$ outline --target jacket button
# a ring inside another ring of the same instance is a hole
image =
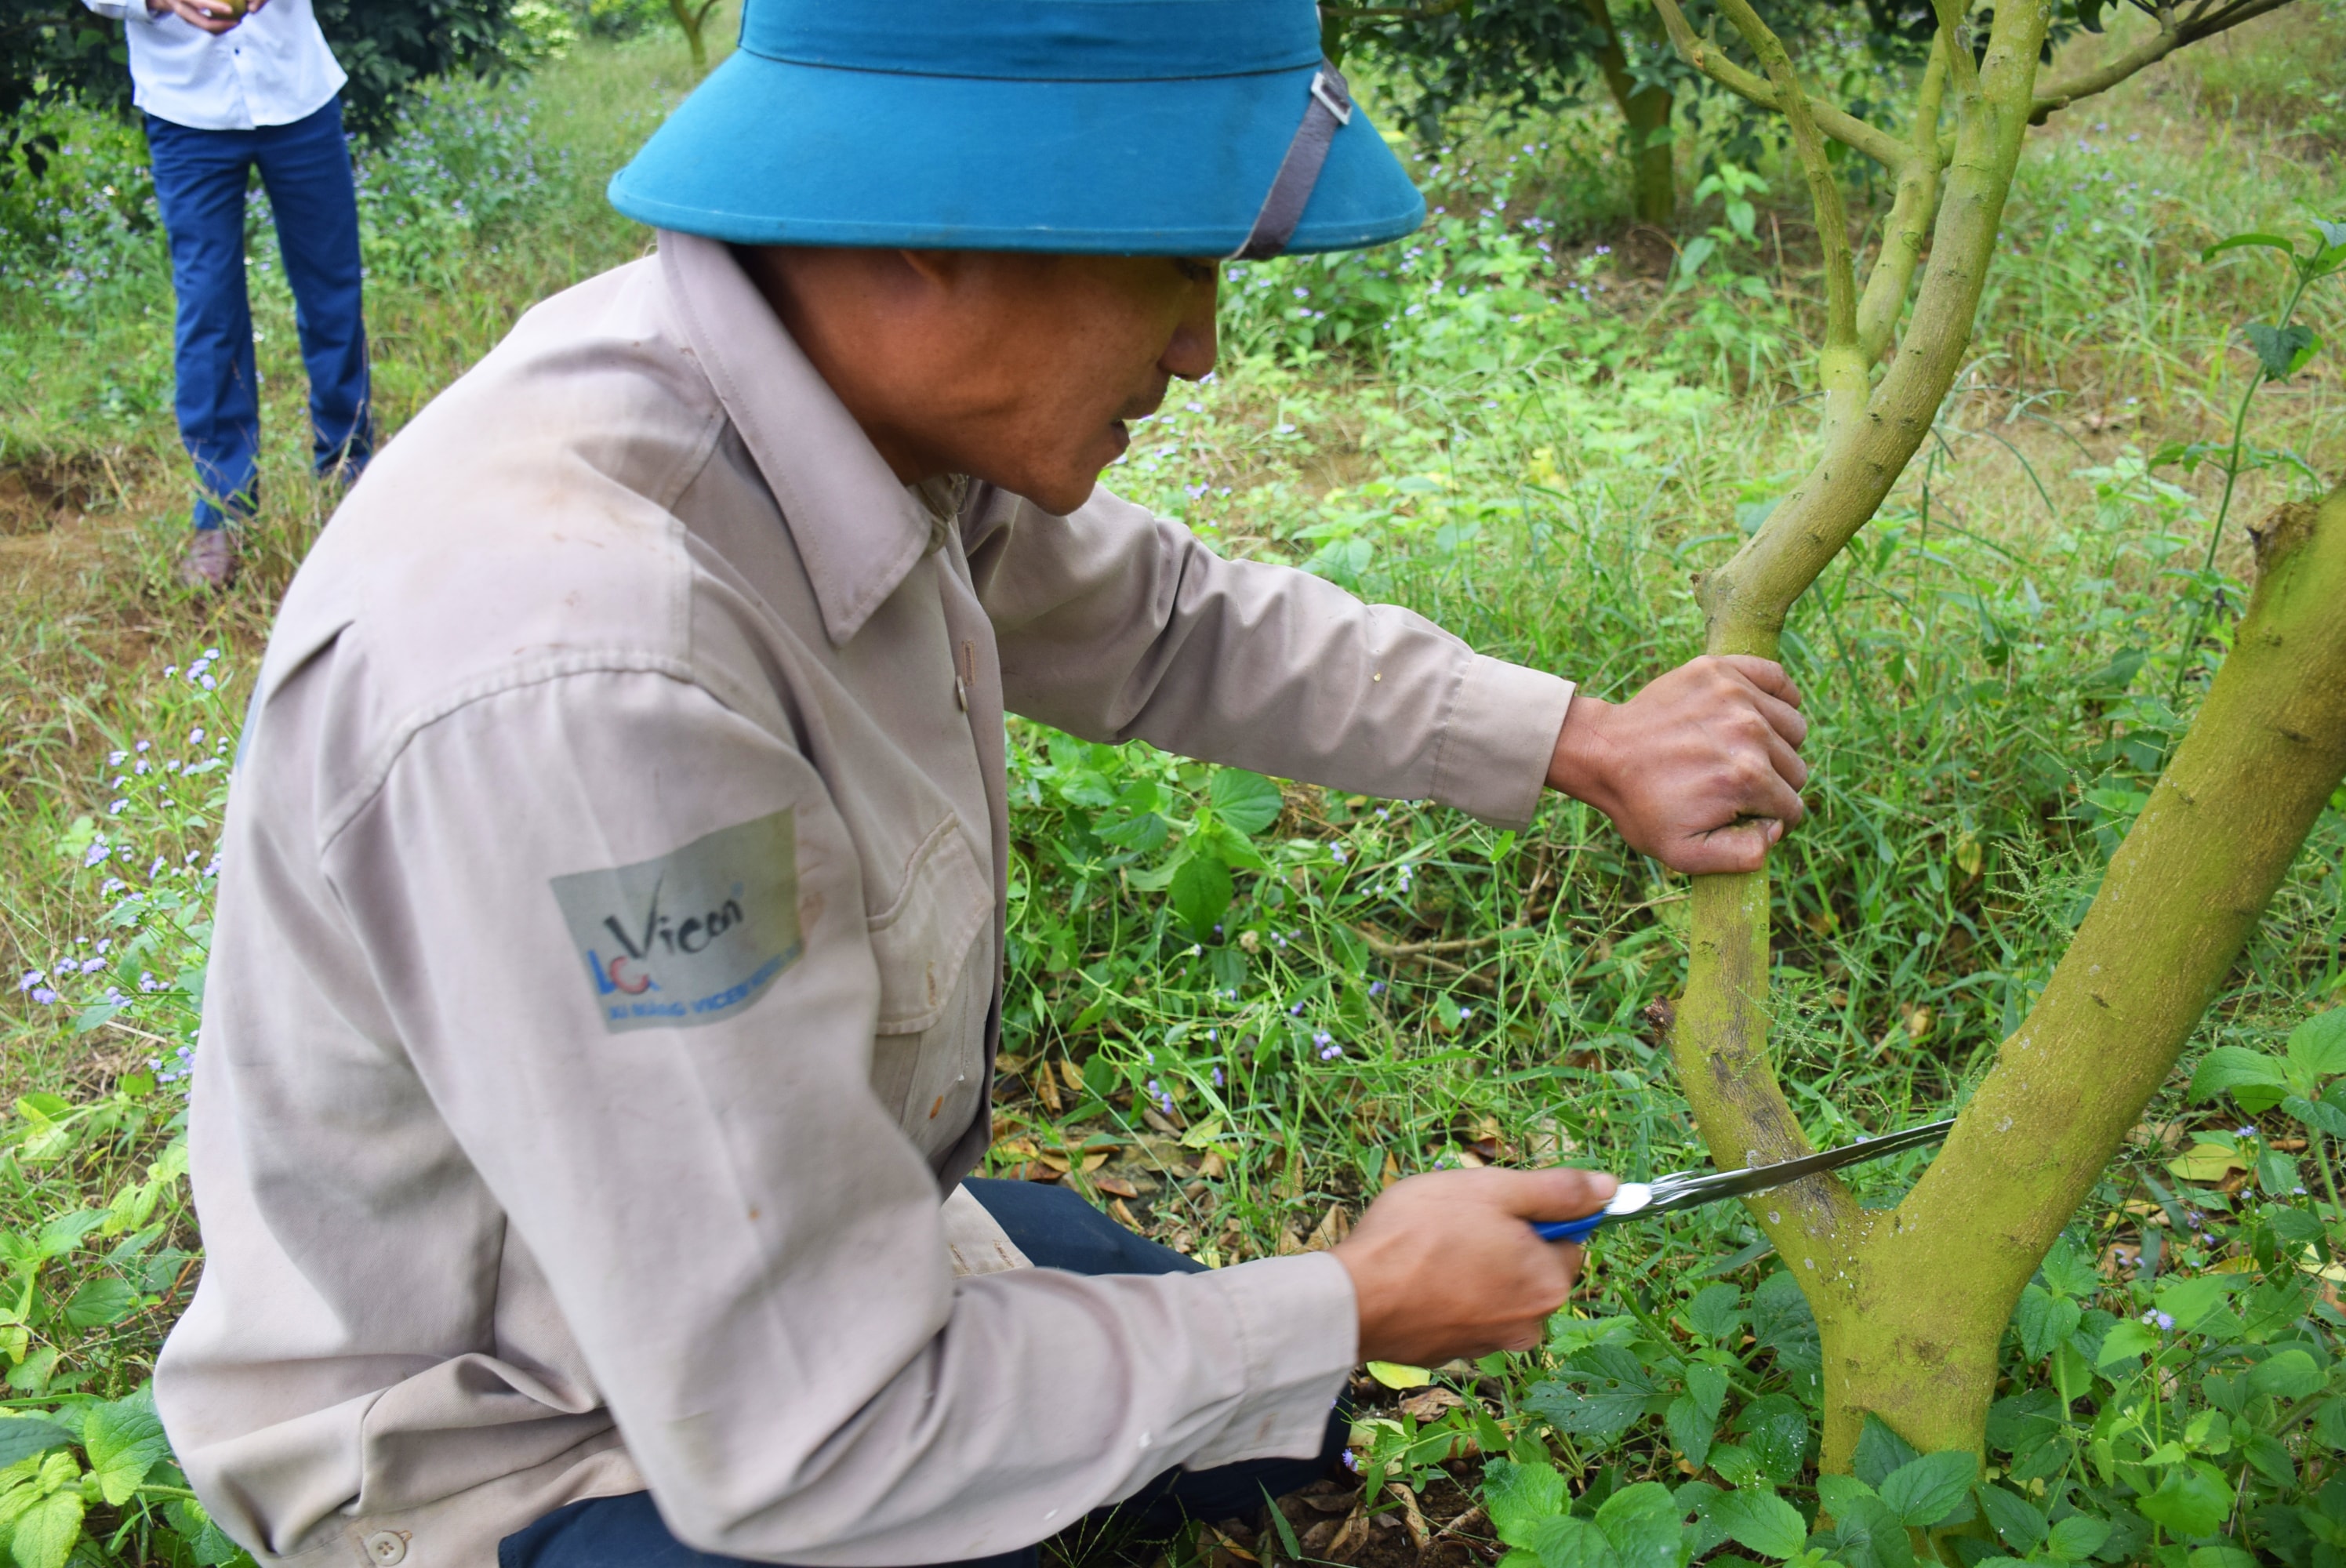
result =
[[[371,1560],[388,1568],[402,1563],[406,1555],[408,1548],[406,1538],[402,1532],[381,1531],[371,1533],[364,1538],[362,1544]]]

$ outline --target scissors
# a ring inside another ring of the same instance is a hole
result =
[[[1678,1172],[1658,1176],[1649,1183],[1622,1183],[1605,1207],[1593,1214],[1562,1222],[1535,1222],[1534,1228],[1544,1240],[1580,1242],[1601,1226],[1616,1220],[1674,1211],[1771,1189],[1804,1177],[1942,1142],[1955,1124],[1953,1118],[1871,1138],[1785,1162],[1709,1175]]]

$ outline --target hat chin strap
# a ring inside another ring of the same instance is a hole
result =
[[[1247,239],[1229,259],[1241,260],[1266,259],[1281,253],[1290,240],[1320,175],[1336,131],[1350,122],[1353,108],[1345,79],[1333,65],[1324,60],[1311,85],[1309,104]]]

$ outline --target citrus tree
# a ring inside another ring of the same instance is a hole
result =
[[[1823,1341],[1823,1470],[1849,1472],[1875,1419],[1922,1453],[1983,1449],[2002,1335],[2053,1244],[2171,1068],[2346,769],[2346,490],[2320,506],[2286,506],[2255,533],[2260,578],[2197,715],[2116,856],[2066,955],[1964,1109],[1944,1149],[1899,1207],[1869,1211],[1837,1177],[1816,1177],[1751,1202],[1752,1213],[1807,1297]],[[1698,36],[1676,0],[1656,0],[1678,52],[1690,66],[1783,121],[1811,198],[1823,249],[1825,328],[1815,359],[1823,412],[1808,472],[1735,557],[1699,582],[1709,652],[1775,656],[1787,613],[1871,518],[1923,441],[1964,360],[2027,127],[2200,38],[2275,8],[2285,0],[2205,0],[2143,6],[2152,25],[2101,66],[2072,80],[2040,79],[2055,0],[2001,0],[1975,19],[1965,0],[1935,0],[1936,34],[1902,129],[1872,124],[1821,95],[1748,0],[1719,0],[1728,36]],[[1793,1158],[1809,1147],[1770,1063],[1770,881],[1765,872],[1696,880],[1687,990],[1676,1009],[1670,1048],[1704,1139],[1721,1167]],[[1882,168],[1897,194],[1862,285],[1831,141]],[[2287,375],[2311,349],[2310,333],[2284,319],[2250,327],[2263,375]],[[2308,254],[2270,235],[2241,241],[2287,249],[2302,284],[2346,262],[2346,228],[2324,225]]]

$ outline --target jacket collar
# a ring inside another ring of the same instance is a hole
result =
[[[932,546],[935,532],[928,499],[903,486],[772,311],[725,242],[665,230],[658,232],[659,262],[694,354],[778,502],[811,583],[830,637],[836,646],[849,642]]]

